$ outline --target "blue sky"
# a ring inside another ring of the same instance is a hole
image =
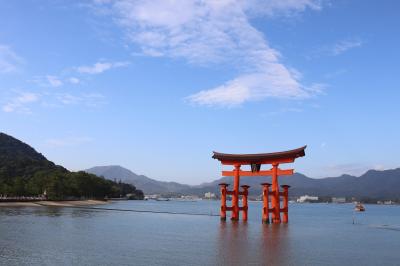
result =
[[[0,9],[0,130],[27,142],[51,160],[72,170],[79,170],[98,165],[117,164],[153,178],[195,184],[218,178],[222,166],[211,158],[212,150],[230,153],[251,153],[280,151],[307,145],[306,156],[296,161],[293,168],[312,177],[336,176],[344,173],[359,175],[369,169],[385,169],[399,167],[400,66],[400,19],[398,12],[400,5],[397,1],[319,1],[307,0],[191,1],[118,1],[99,0],[82,2],[64,1],[1,1]]]

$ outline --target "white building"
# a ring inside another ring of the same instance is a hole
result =
[[[332,203],[346,203],[346,198],[344,197],[332,197]]]
[[[215,193],[210,192],[206,192],[204,195],[204,198],[207,199],[215,199],[216,197]]]
[[[299,197],[297,200],[298,203],[311,202],[318,201],[318,197],[317,196],[313,196],[306,195]]]

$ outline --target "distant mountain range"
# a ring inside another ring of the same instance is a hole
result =
[[[140,189],[146,193],[144,194],[150,194],[171,193],[189,190],[192,186],[182,184],[175,182],[167,182],[159,181],[155,180],[143,175],[138,175],[127,169],[120,166],[98,166],[83,171],[94,174],[98,176],[102,176],[108,179],[117,181],[121,180],[122,182],[127,183],[134,184],[136,188]]]
[[[358,177],[349,175],[344,175],[337,177],[332,177],[317,179],[310,178],[300,173],[296,173],[291,176],[284,176],[280,177],[280,184],[286,184],[291,186],[290,191],[291,196],[311,195],[331,197],[350,197],[363,198],[386,199],[400,199],[400,168],[381,171],[374,170],[370,170]],[[152,179],[142,175],[138,175],[127,169],[120,166],[98,166],[84,171],[111,179],[120,179],[124,182],[133,184],[147,194],[170,193],[176,193],[202,195],[207,192],[219,193],[219,189],[218,184],[222,182],[232,184],[232,177],[224,177],[209,183],[205,183],[194,186],[185,185],[174,182],[163,182]],[[271,182],[271,177],[241,177],[241,185],[246,184],[251,186],[250,191],[250,195],[258,195],[262,192],[260,184],[264,182]]]
[[[82,173],[73,173],[62,167],[54,164],[28,145],[10,136],[0,132],[0,194],[21,195],[41,194],[45,187],[48,192],[59,187],[72,185],[72,179],[76,181],[85,179],[94,181],[91,187],[104,181],[93,176],[86,176]],[[310,178],[299,173],[289,176],[280,176],[280,184],[291,185],[290,196],[298,196],[307,194],[323,197],[349,197],[400,200],[400,168],[382,171],[370,170],[358,177],[347,175],[317,179]],[[203,195],[207,192],[219,193],[218,184],[222,182],[232,184],[232,177],[224,177],[211,182],[193,186],[172,182],[165,182],[152,179],[143,175],[138,175],[127,169],[120,166],[97,166],[84,171],[98,176],[102,176],[113,181],[120,181],[131,184],[142,190],[147,194],[164,194],[173,193]],[[261,191],[260,183],[271,182],[270,177],[241,177],[241,184],[251,185],[250,195],[260,195]],[[115,186],[111,183],[106,186]]]

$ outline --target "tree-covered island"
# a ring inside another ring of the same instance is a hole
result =
[[[122,197],[128,196],[132,199],[143,199],[143,192],[132,185],[113,181],[91,174],[82,171],[78,172],[71,172],[61,166],[56,165],[47,159],[28,145],[4,133],[0,133],[0,196],[5,197],[37,196],[45,194],[49,200],[80,199],[98,199]]]

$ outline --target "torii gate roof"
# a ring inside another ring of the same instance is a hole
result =
[[[305,156],[305,148],[308,146],[304,146],[299,148],[291,150],[286,151],[269,153],[249,154],[230,154],[215,152],[214,150],[212,158],[217,159],[224,164],[233,164],[237,163],[242,164],[262,164],[275,163],[273,162],[280,163],[284,163],[293,162],[296,158]]]

